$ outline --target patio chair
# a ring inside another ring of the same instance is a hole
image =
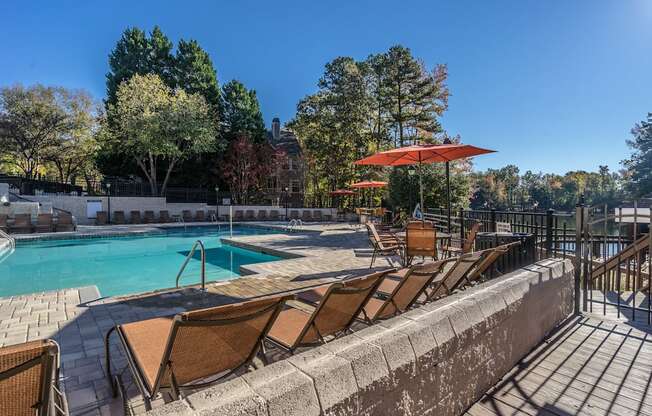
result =
[[[217,221],[217,211],[215,210],[208,210],[207,213],[207,220],[210,221]]]
[[[508,252],[514,247],[518,246],[522,243],[519,241],[509,243],[485,250],[482,250],[488,253],[476,266],[471,272],[468,277],[469,282],[474,283],[481,279],[486,277],[487,272],[491,273],[495,271],[499,274],[503,274],[495,266],[498,259]]]
[[[236,210],[234,216],[234,221],[242,221],[244,217],[243,215],[243,211],[241,210]]]
[[[406,230],[405,252],[406,260],[406,264],[410,265],[415,256],[419,256],[423,258],[430,257],[435,261],[437,258],[437,242],[436,231],[432,223],[429,222],[413,221],[408,223]]]
[[[323,221],[322,212],[321,210],[316,210],[312,212],[313,216],[313,220],[319,222]]]
[[[130,211],[130,220],[131,224],[141,224],[141,218],[140,211],[138,210],[134,210]]]
[[[75,231],[76,227],[72,214],[68,212],[58,212],[56,219],[57,219],[56,224],[56,232],[66,232]]]
[[[108,222],[108,215],[106,211],[97,211],[96,213],[95,224],[98,225],[106,225]]]
[[[260,210],[258,211],[257,220],[261,221],[265,221],[267,218],[267,211],[265,210]]]
[[[371,262],[369,268],[373,267],[375,260],[378,255],[386,256],[395,254],[402,258],[403,256],[403,251],[404,247],[402,242],[398,238],[394,237],[393,238],[387,237],[383,239],[379,235],[373,223],[366,223],[366,225],[370,242],[373,248],[373,252]]]
[[[114,224],[125,224],[125,216],[124,211],[114,211],[112,219]]]
[[[269,219],[274,221],[278,221],[280,217],[279,212],[278,210],[270,210]]]
[[[312,220],[312,218],[311,211],[307,210],[303,210],[301,220],[304,222],[311,222]]]
[[[11,226],[10,229],[12,233],[29,233],[33,232],[33,228],[31,220],[31,214],[16,214],[14,217],[14,222]]]
[[[9,227],[8,226],[7,222],[8,216],[5,214],[0,214],[0,231],[8,232]]]
[[[198,222],[205,222],[206,218],[205,215],[205,211],[201,210],[197,210],[195,216],[195,221]]]
[[[190,210],[183,210],[182,213],[182,218],[184,222],[192,222],[192,214]]]
[[[160,210],[159,213],[159,222],[162,223],[168,223],[170,222],[170,218],[169,211],[167,210]]]
[[[250,221],[256,220],[255,219],[255,214],[254,210],[246,210],[245,213],[245,220]]]
[[[290,214],[289,212],[290,218],[288,219],[300,219],[299,216],[299,211],[297,210],[290,210]]]
[[[59,386],[59,348],[56,342],[52,340],[39,340],[0,348],[0,415],[23,416],[57,416],[68,415],[68,408],[65,396]]]
[[[155,220],[154,211],[150,210],[145,210],[147,211],[144,211],[143,219],[143,223],[148,224],[155,223]]]
[[[48,233],[54,231],[53,215],[49,213],[41,213],[37,215],[37,218],[35,228],[36,233]]]
[[[468,253],[472,252],[474,250],[475,242],[478,233],[480,229],[481,223],[479,222],[474,222],[466,236],[464,240],[452,238],[450,242],[442,248],[443,253],[448,256],[457,255]],[[455,241],[460,247],[452,245]]]
[[[331,336],[335,337],[348,331],[373,293],[389,270],[371,274],[364,277],[346,282],[339,282],[331,284],[325,292],[319,303],[312,313],[299,309],[291,307],[281,311],[266,338],[275,345],[293,354],[298,348],[327,342],[325,338]]]
[[[455,262],[440,278],[436,278],[433,282],[431,291],[426,293],[426,297],[425,301],[430,301],[445,296],[449,295],[462,286],[470,282],[469,276],[476,265],[480,264],[485,257],[489,254],[486,250],[479,252],[463,254],[455,258]]]
[[[151,410],[151,401],[159,392],[168,391],[173,399],[178,399],[181,390],[201,388],[229,376],[239,369],[248,366],[258,354],[263,340],[284,304],[291,296],[286,295],[270,297],[177,314],[173,317],[154,318],[115,326],[108,331],[105,339],[107,375],[115,397],[119,390],[123,392],[121,377],[117,374],[114,379],[111,371],[110,336],[115,331],[126,354],[128,364],[134,380],[144,399],[146,410]]]

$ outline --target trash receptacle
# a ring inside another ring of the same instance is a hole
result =
[[[497,270],[504,274],[533,263],[537,261],[535,235],[528,233],[496,232],[482,232],[477,234],[475,250],[483,250],[518,241],[522,244],[512,248],[499,259],[496,264]]]

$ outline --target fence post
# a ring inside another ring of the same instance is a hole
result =
[[[581,288],[582,256],[582,244],[584,229],[584,205],[581,200],[576,206],[576,235],[575,248],[574,271],[574,296],[575,294],[574,311],[575,315],[580,315],[580,309]],[[586,310],[587,304],[586,294],[585,292],[582,300],[583,306],[582,310]]]
[[[553,246],[553,221],[554,209],[548,209],[546,213],[546,241],[545,245],[546,253],[546,257],[552,257],[553,253],[552,254]]]
[[[459,213],[460,232],[460,236],[462,243],[465,239],[465,234],[464,215],[464,209],[465,208],[461,207]]]
[[[491,231],[493,232],[497,232],[496,215],[496,209],[494,208],[492,208],[490,212]]]

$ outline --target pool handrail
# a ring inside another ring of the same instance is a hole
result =
[[[206,284],[205,275],[205,266],[206,260],[204,243],[200,240],[196,240],[191,249],[180,269],[176,277],[176,288],[179,288],[179,281],[186,267],[190,260],[194,255],[194,253],[198,245],[200,247],[201,261],[201,290],[205,292],[205,282]]]
[[[11,236],[7,233],[0,229],[0,239],[4,239],[8,240],[10,244],[10,248],[13,250],[15,250],[16,245],[15,240],[15,238]]]

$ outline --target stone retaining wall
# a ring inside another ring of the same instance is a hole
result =
[[[267,415],[271,416],[350,415],[459,415],[505,374],[554,327],[571,314],[573,309],[573,269],[570,260],[545,260],[481,285],[418,308],[394,318],[347,336],[191,395],[180,401],[155,409],[153,415]]]

